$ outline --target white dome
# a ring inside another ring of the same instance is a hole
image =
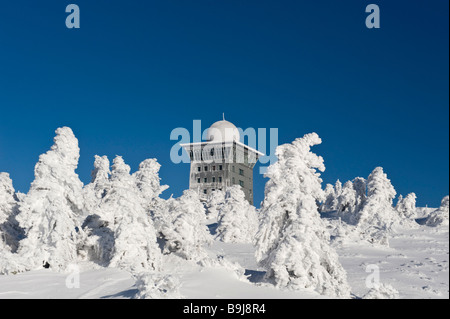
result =
[[[240,141],[240,135],[239,131],[234,124],[225,120],[221,120],[223,121],[218,121],[211,125],[207,132],[207,140],[213,142],[225,142]]]

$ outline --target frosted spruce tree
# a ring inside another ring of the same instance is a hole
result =
[[[160,181],[159,172],[161,166],[156,159],[146,159],[140,163],[139,170],[132,175],[135,180],[136,185],[142,205],[147,213],[152,219],[157,234],[161,232],[161,227],[165,224],[166,214],[166,208],[167,202],[160,197],[161,193],[170,187],[166,185],[161,185]]]
[[[399,213],[393,208],[393,200],[397,193],[381,167],[376,167],[369,176],[367,182],[367,196],[364,207],[362,209],[357,215],[355,219],[356,220],[357,230],[362,237],[370,242],[388,245],[387,233],[397,226],[401,224],[401,218]]]
[[[35,179],[32,183],[29,192],[19,206],[19,213],[17,217],[20,227],[24,229],[25,237],[20,243],[18,252],[24,260],[26,267],[30,269],[43,267],[58,270],[64,269],[70,264],[77,261],[77,247],[81,230],[79,219],[82,214],[83,204],[82,183],[75,171],[78,165],[79,153],[78,141],[69,127],[57,128],[53,146],[47,153],[40,155],[39,160],[35,167]]]
[[[417,198],[415,193],[409,193],[405,198],[401,195],[399,196],[396,207],[395,208],[400,215],[402,217],[406,219],[412,220],[415,217],[416,213],[416,198]]]
[[[18,212],[18,204],[19,200],[16,195],[13,185],[8,173],[0,173],[0,275],[3,274],[15,273],[19,271],[23,270],[17,255],[15,252],[18,246],[18,242],[22,235],[21,231],[15,218]]]
[[[319,294],[346,298],[350,297],[350,289],[347,282],[346,273],[339,261],[338,256],[329,243],[329,234],[320,217],[316,202],[322,200],[324,195],[321,186],[320,172],[325,170],[322,157],[318,156],[310,151],[310,147],[322,143],[316,132],[297,139],[292,143],[279,146],[276,150],[278,161],[269,167],[265,176],[269,178],[265,188],[265,197],[261,208],[262,222],[256,237],[256,258],[267,270],[265,278],[274,282],[277,287],[285,287],[293,289],[307,288],[316,290]]]
[[[218,216],[218,226],[216,232],[216,238],[224,242],[233,243],[252,243],[257,230],[258,230],[258,217],[255,208],[246,200],[245,195],[240,186],[236,185],[227,188],[225,196],[225,201],[220,210]]]
[[[338,210],[339,202],[339,196],[341,195],[342,191],[342,184],[339,179],[338,179],[335,184],[334,189],[334,199],[332,203],[331,209],[332,211],[336,211]]]
[[[355,191],[356,195],[356,201],[355,206],[354,215],[357,215],[359,211],[361,211],[365,204],[366,198],[366,181],[364,178],[360,177],[356,177],[353,181],[353,187]]]
[[[110,185],[109,177],[111,172],[110,171],[110,163],[107,156],[101,156],[95,155],[94,168],[91,173],[91,182],[87,185],[83,189],[85,203],[85,209],[88,214],[90,214],[97,209],[109,189]]]
[[[225,192],[221,190],[216,190],[212,192],[209,195],[205,204],[206,212],[206,218],[209,220],[217,220],[218,216],[218,214],[221,208],[225,201]]]
[[[8,173],[0,173],[0,251],[7,250],[14,253],[17,249],[19,240],[22,235],[16,217],[18,210],[19,200],[16,195],[13,185]]]
[[[449,224],[449,196],[447,195],[442,199],[440,207],[437,210],[433,211],[430,215],[426,220],[426,225],[429,226],[433,227],[442,226],[448,226]]]
[[[340,216],[345,220],[349,220],[355,211],[357,198],[356,192],[351,181],[347,181],[344,185],[339,196],[337,198],[337,211]]]
[[[113,161],[110,180],[110,188],[104,198],[100,207],[99,216],[113,232],[114,239],[109,266],[126,270],[135,273],[146,270],[159,270],[161,262],[161,252],[157,244],[156,237],[156,233],[151,220],[141,203],[139,191],[136,186],[135,180],[130,174],[130,168],[124,161],[122,157],[118,156]]]
[[[146,159],[140,163],[139,170],[132,175],[135,180],[136,186],[139,191],[143,206],[150,215],[159,205],[158,200],[161,193],[166,190],[169,186],[160,184],[161,179],[159,176],[159,171],[161,166],[156,159]]]
[[[113,218],[107,217],[108,213],[102,210],[104,199],[109,192],[111,187],[110,178],[110,162],[107,156],[101,156],[95,155],[94,168],[91,173],[91,182],[83,188],[85,203],[85,209],[88,214],[82,225],[85,235],[80,251],[81,254],[84,258],[103,266],[107,266],[111,258],[112,250],[114,246],[114,236],[112,228],[113,224]]]
[[[161,234],[164,241],[164,253],[168,254],[172,253],[187,260],[192,260],[196,262],[200,262],[208,256],[203,246],[210,243],[212,239],[206,224],[205,209],[197,193],[192,190],[185,190],[182,196],[176,199],[172,199],[168,202],[167,209],[167,219],[161,230]]]
[[[335,195],[334,186],[331,184],[327,184],[324,191],[324,198],[325,198],[321,205],[320,212],[322,213],[329,212],[333,210],[333,204],[335,201]]]

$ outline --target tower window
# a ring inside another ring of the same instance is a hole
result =
[[[216,165],[212,166],[212,170],[215,171],[216,170],[216,166],[214,166]]]
[[[204,169],[204,171],[208,171],[208,166],[205,166]]]
[[[239,181],[239,185],[242,187],[244,187],[244,181],[240,180]]]
[[[215,177],[212,177],[212,182],[215,183],[216,179]]]
[[[203,192],[205,194],[207,194],[207,189],[204,189]]]
[[[197,171],[200,172],[201,171],[201,167],[199,167],[201,166],[197,167]]]
[[[222,171],[223,167],[222,165],[219,165],[219,171]]]
[[[197,178],[197,183],[200,183],[201,181],[201,179],[199,178]]]
[[[243,169],[239,169],[239,175],[244,176],[244,170]]]
[[[204,183],[207,183],[207,178],[204,178]]]
[[[218,182],[221,183],[222,182],[222,178],[220,175],[218,178]]]
[[[232,178],[232,182],[234,185],[235,182],[235,178],[233,176]]]

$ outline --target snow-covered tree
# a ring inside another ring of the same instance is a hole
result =
[[[397,211],[400,215],[401,216],[406,219],[413,219],[416,214],[416,198],[417,198],[415,193],[409,193],[405,198],[401,195],[399,196],[396,207],[395,207]]]
[[[160,194],[169,187],[166,185],[161,185],[160,182],[159,171],[161,166],[156,159],[146,159],[140,163],[139,170],[132,175],[136,182],[143,205],[147,212],[152,213],[152,212],[159,203],[155,203]]]
[[[94,168],[91,173],[91,182],[83,188],[85,203],[85,211],[89,214],[85,219],[82,228],[86,235],[83,239],[80,251],[84,257],[103,266],[107,266],[111,258],[111,255],[114,244],[114,236],[112,228],[108,227],[111,224],[105,218],[105,213],[102,209],[103,200],[110,191],[111,186],[110,179],[110,162],[107,156],[101,156],[95,155]]]
[[[40,267],[50,267],[54,269],[63,269],[77,260],[77,245],[81,230],[79,223],[79,218],[82,214],[83,204],[82,183],[75,171],[78,165],[79,153],[78,141],[69,127],[57,128],[53,146],[47,153],[41,155],[35,167],[35,179],[32,183],[29,192],[19,206],[19,213],[17,217],[20,227],[24,228],[25,238],[20,243],[18,253],[24,258],[28,269]]]
[[[205,208],[201,202],[198,193],[192,190],[185,190],[182,196],[176,199],[173,199],[168,202],[167,221],[160,231],[165,244],[164,249],[165,254],[173,253],[185,259],[198,262],[207,257],[204,245],[209,244],[212,238],[206,225]]]
[[[398,299],[399,297],[399,292],[395,288],[388,284],[379,284],[369,290],[369,292],[365,294],[362,298],[363,299]]]
[[[320,208],[320,212],[322,213],[329,212],[333,210],[333,204],[335,201],[335,195],[334,186],[331,184],[327,184],[324,191],[324,198],[325,198]]]
[[[341,195],[342,191],[342,184],[340,180],[338,179],[335,184],[334,187],[334,200],[333,200],[331,209],[332,211],[336,211],[338,209],[339,203],[339,196]]]
[[[205,204],[206,212],[206,218],[209,220],[215,220],[218,218],[218,214],[221,208],[225,201],[225,192],[221,190],[216,190],[212,192],[209,195]]]
[[[115,267],[127,270],[134,273],[145,270],[159,270],[161,262],[161,252],[156,241],[156,233],[151,220],[149,216],[141,204],[140,195],[135,183],[135,179],[130,175],[130,168],[124,161],[122,157],[118,156],[113,161],[110,180],[110,188],[104,198],[100,208],[99,215],[105,224],[111,229],[114,236],[114,244],[111,253],[110,267]]]
[[[0,251],[5,250],[15,252],[18,246],[18,242],[22,234],[20,229],[16,220],[16,216],[18,212],[18,207],[19,201],[17,197],[11,180],[8,173],[0,173]]]
[[[367,182],[367,196],[364,207],[362,209],[356,216],[357,226],[358,230],[362,236],[371,242],[388,245],[386,233],[392,229],[392,228],[401,224],[400,214],[393,208],[393,199],[395,198],[396,192],[394,188],[381,167],[376,167],[369,176]]]
[[[178,278],[172,275],[170,275],[152,272],[141,272],[136,277],[136,287],[138,291],[135,297],[137,299],[180,299],[184,297],[178,292],[181,285]]]
[[[365,179],[361,177],[355,177],[353,181],[353,186],[356,193],[356,200],[354,213],[356,214],[360,211],[361,211],[365,204],[366,198],[366,185],[367,183]]]
[[[344,185],[341,191],[339,196],[337,198],[337,211],[343,218],[348,219],[348,217],[352,215],[355,211],[357,198],[356,197],[356,192],[351,181],[347,181]]]
[[[432,212],[426,220],[426,225],[429,226],[433,227],[440,226],[448,226],[449,224],[449,196],[447,195],[442,199],[440,207],[436,210]]]
[[[257,230],[258,230],[258,217],[255,208],[246,200],[245,195],[240,186],[236,185],[227,188],[224,203],[220,209],[218,216],[218,226],[216,232],[217,233],[216,238],[224,242],[235,243],[252,243]]]
[[[316,203],[324,198],[319,171],[325,170],[322,157],[318,156],[310,151],[310,147],[322,143],[316,132],[297,139],[290,144],[285,144],[277,147],[276,152],[279,161],[269,167],[265,176],[269,178],[265,188],[265,198],[261,208],[262,222],[256,237],[256,258],[267,270],[266,279],[273,281],[279,287],[286,287],[295,289],[312,288],[322,294],[338,297],[350,297],[350,291],[346,277],[346,273],[338,259],[338,255],[330,245],[330,236],[320,217]]]
[[[109,179],[110,173],[110,163],[107,156],[101,156],[95,155],[94,168],[91,173],[91,182],[87,185],[83,189],[85,203],[85,209],[88,214],[90,214],[97,209],[110,187],[110,183]]]

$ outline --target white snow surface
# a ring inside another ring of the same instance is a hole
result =
[[[379,269],[381,285],[387,285],[399,292],[397,298],[432,299],[449,299],[449,226],[433,227],[421,225],[417,228],[402,230],[396,234],[391,234],[390,247],[376,246],[363,241],[356,243],[348,239],[334,245],[340,260],[347,273],[348,282],[351,287],[353,298],[369,297],[374,298],[383,298],[382,293],[375,293],[366,286],[366,280],[370,273],[365,271],[374,265]],[[227,267],[219,265],[200,265],[173,255],[163,256],[161,276],[172,276],[179,285],[179,292],[172,298],[203,299],[207,298],[236,299],[300,299],[327,298],[311,290],[300,290],[278,289],[270,284],[254,283],[254,279],[259,279],[263,276],[262,269],[258,268],[252,244],[236,243],[225,243],[215,239],[207,249],[209,256],[221,255],[228,263],[237,263],[250,277],[243,276]],[[74,273],[57,272],[49,269],[36,270],[13,275],[0,275],[0,299],[21,298],[35,298],[51,299],[55,298],[122,299],[135,298],[138,293],[135,277],[126,271],[113,268],[105,268],[86,262],[76,265],[80,268],[79,279],[79,287],[71,288],[65,284],[73,278]]]

